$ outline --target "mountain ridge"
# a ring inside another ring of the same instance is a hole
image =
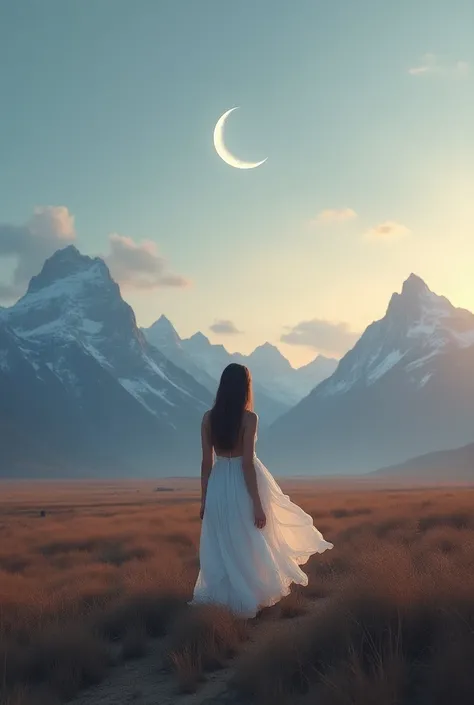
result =
[[[133,310],[124,300],[103,259],[84,256],[72,245],[50,256],[29,284],[27,291],[12,307],[0,310],[0,462],[3,474],[35,473],[34,467],[49,467],[50,475],[89,473],[100,475],[184,474],[197,463],[201,416],[211,404],[221,370],[231,361],[248,364],[254,376],[257,405],[269,405],[264,414],[278,417],[262,435],[262,456],[278,474],[317,474],[369,472],[406,463],[412,457],[470,444],[474,422],[474,313],[453,306],[446,297],[433,293],[422,279],[413,273],[390,298],[384,317],[370,324],[352,349],[339,362],[336,368],[287,412],[287,385],[310,387],[326,360],[322,355],[296,371],[276,347],[265,342],[248,356],[228,352],[223,345],[213,345],[202,332],[182,340],[170,320],[163,315],[149,329],[139,329]]]
[[[155,346],[175,364],[190,373],[215,396],[220,375],[226,365],[237,360],[221,345],[213,346],[205,335],[199,332],[188,339],[181,339],[173,325],[166,316],[162,316],[147,329],[142,329],[144,334],[150,343]],[[289,409],[289,405],[275,398],[255,380],[254,387],[255,404],[263,426],[268,425]]]
[[[429,481],[458,482],[464,481],[470,483],[474,482],[474,443],[470,443],[459,448],[442,450],[423,454],[397,465],[381,468],[371,473],[375,477],[382,477],[415,481],[425,480]]]
[[[187,338],[181,339],[173,325],[166,316],[161,315],[149,328],[142,329],[149,341],[160,349],[179,365],[197,367],[204,371],[213,381],[214,390],[224,368],[233,362],[248,366],[252,374],[257,398],[265,410],[264,418],[268,420],[272,413],[276,417],[286,411],[310,392],[315,386],[332,373],[338,364],[337,360],[319,355],[307,365],[295,369],[275,345],[266,342],[258,346],[248,356],[238,352],[231,353],[221,344],[213,344],[207,336],[200,331]],[[172,343],[169,338],[165,341],[162,333],[169,329],[170,324],[176,337]],[[183,358],[183,350],[188,357],[187,362]]]
[[[78,464],[92,462],[102,457],[121,474],[136,471],[148,473],[158,470],[183,471],[182,463],[195,462],[194,454],[199,452],[199,428],[201,416],[212,400],[208,390],[182,369],[176,366],[148,342],[137,326],[134,312],[121,296],[119,288],[102,260],[81,255],[75,247],[70,246],[49,257],[39,274],[33,278],[25,295],[13,306],[1,312],[4,344],[0,351],[2,362],[2,388],[21,389],[28,408],[37,410],[36,424],[41,427],[48,415],[48,407],[22,387],[17,370],[22,366],[36,376],[30,387],[44,389],[40,396],[49,398],[55,424],[46,425],[44,434],[52,446],[62,446],[62,439],[66,437]],[[75,435],[67,425],[69,417],[76,419],[76,435],[81,439],[76,442]],[[21,428],[21,408],[15,412]]]
[[[281,473],[288,466],[307,466],[307,472],[365,472],[403,461],[412,456],[469,442],[474,416],[474,315],[467,310],[455,308],[445,297],[434,294],[420,277],[412,274],[404,283],[400,294],[392,295],[384,318],[370,324],[354,347],[342,358],[335,372],[270,428],[266,438],[265,452]]]

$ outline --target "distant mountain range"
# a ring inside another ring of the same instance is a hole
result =
[[[432,292],[420,278],[412,274],[403,285],[402,292],[392,296],[385,317],[369,326],[351,351],[339,363],[320,356],[305,367],[295,371],[275,346],[265,343],[248,356],[230,353],[221,345],[213,345],[201,332],[182,340],[164,315],[147,330],[138,329],[132,308],[124,301],[103,260],[82,256],[73,245],[55,253],[31,281],[26,294],[13,307],[0,309],[0,476],[137,476],[191,474],[199,473],[199,431],[202,414],[211,404],[222,369],[232,361],[248,365],[254,377],[257,407],[263,422],[259,452],[275,473],[289,475],[312,475],[336,473],[364,473],[384,468],[380,473],[445,475],[448,464],[454,473],[468,473],[474,446],[459,448],[474,441],[474,315]],[[449,447],[461,450],[437,454]]]
[[[188,340],[181,340],[170,322],[163,316],[149,330],[141,331],[137,326],[133,310],[124,301],[103,260],[84,256],[72,245],[57,252],[46,261],[41,272],[31,280],[26,294],[13,307],[0,309],[0,476],[23,475],[142,475],[199,472],[200,417],[212,403],[221,371],[232,360],[250,361],[256,378],[256,401],[263,425],[271,423],[322,378],[331,373],[337,362],[321,358],[307,368],[306,379],[293,390],[289,379],[300,375],[272,345],[263,346],[248,357],[229,354],[222,346],[212,345],[200,332]],[[272,371],[277,381],[273,390],[270,382]]]
[[[385,317],[369,326],[354,347],[340,362],[334,374],[319,385],[304,399],[274,424],[266,435],[262,455],[278,473],[292,474],[363,473],[385,466],[401,463],[420,454],[460,446],[474,439],[474,315],[468,311],[456,308],[444,297],[434,294],[420,278],[412,274],[404,284],[401,293],[392,295]]]
[[[263,426],[269,425],[303,398],[320,382],[331,375],[337,367],[338,361],[321,355],[304,367],[295,370],[276,347],[268,343],[258,347],[248,356],[237,353],[229,353],[223,345],[212,344],[206,336],[199,332],[188,339],[181,339],[172,324],[165,316],[161,316],[151,327],[142,330],[148,341],[155,346],[176,365],[187,371],[204,386],[214,394],[222,371],[229,363],[236,362],[248,366],[253,376],[256,408]]]

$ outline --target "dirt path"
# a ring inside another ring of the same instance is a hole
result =
[[[233,700],[225,700],[228,681],[232,674],[231,667],[208,675],[208,679],[196,694],[183,695],[178,693],[176,681],[163,667],[162,651],[163,647],[162,643],[155,643],[150,645],[149,653],[142,659],[127,662],[113,669],[105,680],[98,686],[85,691],[71,702],[70,705],[126,705],[130,703],[137,705],[206,705],[229,702]]]
[[[85,691],[71,702],[70,705],[126,705],[130,703],[137,705],[230,705],[252,705],[237,696],[229,686],[240,658],[251,655],[253,649],[257,650],[283,632],[289,636],[289,632],[297,630],[301,621],[306,618],[307,614],[289,619],[282,619],[274,616],[255,621],[252,626],[250,638],[244,645],[240,654],[224,669],[208,674],[206,680],[194,694],[179,694],[175,678],[163,667],[163,651],[165,647],[165,641],[151,643],[148,654],[143,658],[125,663],[113,669],[108,676],[99,686]],[[320,610],[326,599],[308,603],[309,612],[314,613]]]

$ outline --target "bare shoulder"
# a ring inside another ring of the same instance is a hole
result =
[[[258,417],[256,413],[252,411],[245,411],[244,416],[244,427],[251,431],[256,431],[258,424]]]
[[[205,412],[202,419],[202,425],[203,427],[207,427],[209,426],[211,411],[209,410]]]

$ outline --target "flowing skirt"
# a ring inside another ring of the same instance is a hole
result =
[[[253,618],[261,608],[273,605],[290,592],[291,584],[307,585],[308,577],[299,567],[306,563],[311,555],[333,548],[333,544],[324,540],[320,532],[314,527],[312,518],[286,496],[267,469],[258,459],[254,460],[259,492],[268,523],[262,531],[254,526],[253,506],[245,482],[241,458],[218,458],[210,475],[200,542],[200,572],[194,589],[193,604],[210,603],[225,606],[236,615],[247,618]]]

